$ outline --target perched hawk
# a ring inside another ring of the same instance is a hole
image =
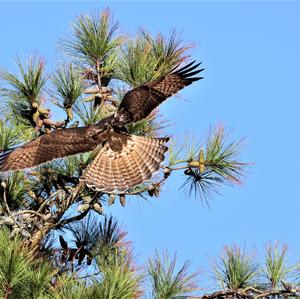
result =
[[[121,193],[149,179],[159,168],[160,163],[164,160],[164,154],[167,150],[166,143],[169,138],[148,138],[127,134],[124,125],[139,121],[145,118],[162,102],[193,82],[203,78],[201,77],[192,77],[202,71],[202,69],[196,69],[199,65],[195,61],[177,70],[176,69],[153,81],[133,89],[126,93],[116,113],[102,120],[96,124],[86,127],[60,129],[47,134],[43,135],[20,147],[11,151],[5,152],[0,156],[0,172],[3,172],[35,167],[41,164],[46,163],[54,159],[62,158],[67,156],[94,150],[97,146],[103,145],[93,161],[88,165],[81,178],[88,186],[109,193]]]

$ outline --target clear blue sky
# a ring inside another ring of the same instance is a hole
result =
[[[141,262],[157,249],[167,248],[172,254],[177,249],[180,260],[191,259],[195,267],[202,266],[205,270],[209,264],[209,259],[214,257],[225,244],[235,243],[253,245],[260,250],[267,241],[278,240],[289,244],[291,256],[300,260],[300,241],[298,234],[300,202],[299,193],[299,162],[300,64],[300,3],[293,2],[133,2],[0,2],[0,66],[14,71],[13,58],[17,54],[24,58],[35,51],[44,56],[50,71],[59,55],[55,50],[55,43],[68,29],[76,15],[109,5],[124,32],[134,34],[140,26],[154,32],[159,31],[167,33],[171,27],[182,31],[183,41],[196,45],[191,53],[194,58],[203,62],[205,79],[185,89],[180,95],[189,101],[174,99],[162,105],[162,113],[175,124],[166,131],[174,136],[182,136],[186,131],[200,138],[206,135],[209,126],[221,121],[233,130],[235,136],[248,138],[242,159],[256,163],[249,172],[243,187],[227,188],[222,189],[222,196],[215,196],[210,209],[202,206],[200,201],[183,198],[177,190],[181,183],[181,176],[172,177],[159,198],[145,201],[132,200],[126,208],[122,208],[117,204],[106,211],[115,215],[128,231],[128,238],[134,242],[135,251]]]

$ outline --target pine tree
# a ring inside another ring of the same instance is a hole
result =
[[[205,144],[200,144],[190,137],[182,144],[171,143],[167,159],[161,167],[160,175],[120,195],[108,194],[90,189],[79,182],[80,175],[96,153],[90,152],[54,161],[31,170],[1,174],[0,201],[0,290],[2,298],[109,298],[119,299],[139,298],[148,295],[152,298],[192,298],[199,289],[197,282],[198,273],[188,273],[189,265],[187,261],[177,272],[176,255],[172,260],[167,252],[155,255],[142,270],[135,265],[132,249],[116,219],[104,216],[111,205],[118,199],[124,207],[127,200],[135,200],[137,195],[144,198],[159,197],[162,186],[174,172],[181,172],[186,176],[180,187],[189,196],[195,196],[208,203],[209,197],[218,192],[220,185],[239,185],[248,164],[239,160],[242,140],[232,141],[226,129],[222,125],[211,129]],[[16,61],[19,73],[15,74],[4,69],[0,71],[0,93],[2,100],[0,126],[0,151],[6,151],[41,135],[60,129],[93,124],[115,112],[125,92],[134,87],[157,78],[169,72],[180,64],[190,61],[189,51],[191,47],[184,44],[175,30],[167,36],[160,34],[154,36],[141,29],[134,38],[130,38],[119,33],[119,24],[114,21],[109,8],[91,15],[81,15],[74,21],[71,34],[59,40],[61,53],[66,61],[65,65],[57,67],[53,73],[46,73],[44,60],[35,54],[26,62]],[[220,297],[232,294],[248,298],[253,295],[240,290],[253,285],[258,272],[257,267],[240,251],[235,248],[227,248],[219,264],[214,266],[216,277],[225,289]],[[285,252],[279,252],[269,246],[264,276],[274,292],[290,271],[284,264]],[[144,120],[127,126],[127,131],[142,136],[158,136],[168,123],[157,110]],[[46,107],[50,100],[58,108],[51,111]],[[287,290],[288,295],[293,295],[292,290]],[[62,116],[61,120],[53,120]]]

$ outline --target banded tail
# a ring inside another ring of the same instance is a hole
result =
[[[159,170],[160,164],[164,159],[164,154],[169,148],[164,144],[168,142],[169,138],[149,138],[132,135],[122,134],[114,132],[107,142],[84,172],[81,180],[85,182],[88,187],[91,187],[99,191],[104,191],[108,193],[122,193],[126,191],[130,188],[150,179],[153,173]]]

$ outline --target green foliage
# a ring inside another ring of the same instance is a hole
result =
[[[117,221],[113,217],[109,217],[105,216],[103,221],[101,221],[93,214],[89,213],[89,214],[83,221],[79,222],[75,222],[71,224],[64,227],[64,228],[71,232],[72,236],[71,240],[77,245],[77,248],[84,247],[87,254],[88,252],[90,258],[97,258],[97,260],[102,266],[110,261],[111,255],[115,255],[119,248],[123,247],[127,244],[124,240],[125,234],[118,225]]]
[[[39,196],[43,196],[45,197],[49,196],[51,192],[57,188],[57,177],[60,172],[61,174],[61,167],[59,161],[54,161],[54,162],[42,165],[37,168],[36,171],[31,171],[29,174],[31,175],[30,179],[32,184],[31,188],[34,193]]]
[[[174,166],[181,163],[185,163],[189,161],[192,161],[198,158],[198,154],[200,149],[200,145],[198,141],[192,136],[187,135],[184,137],[184,141],[182,144],[178,144],[176,140],[172,138],[171,145],[170,143],[168,154],[169,152],[169,162],[168,166]]]
[[[80,177],[83,171],[92,160],[95,156],[95,152],[90,152],[92,153],[83,153],[76,155],[71,156],[66,158],[64,161],[65,162],[63,166],[61,166],[61,169],[65,175],[70,176],[75,176]]]
[[[55,88],[55,103],[60,107],[65,109],[68,114],[68,109],[72,108],[72,107],[75,102],[81,95],[83,91],[83,79],[81,73],[71,64],[60,68],[57,68],[55,72],[52,76],[52,82]],[[71,120],[72,116],[71,117],[68,115]]]
[[[24,247],[19,239],[10,239],[8,231],[4,229],[1,229],[0,234],[0,295],[2,299],[9,294],[9,298],[22,298],[26,299],[33,298],[47,298],[42,296],[47,294],[49,289],[51,280],[55,273],[46,262],[36,258],[33,252]]]
[[[206,146],[201,146],[193,137],[186,136],[184,144],[177,146],[174,140],[170,147],[169,154],[169,163],[168,167],[172,170],[184,169],[185,179],[180,189],[182,189],[187,196],[192,196],[199,197],[207,202],[212,193],[219,193],[219,189],[222,184],[232,185],[235,184],[241,185],[241,178],[244,174],[245,169],[249,164],[240,161],[239,156],[242,145],[242,140],[228,142],[229,136],[223,126],[220,126],[210,132],[206,141]],[[179,167],[178,164],[184,164]]]
[[[113,253],[117,247],[118,248],[125,247],[127,243],[124,240],[126,233],[119,226],[116,219],[111,216],[105,216],[104,220],[100,224],[96,226],[97,232],[96,236],[97,240],[96,245],[93,250],[94,254],[98,256],[98,261],[102,260],[101,264],[103,264],[112,251]]]
[[[23,172],[13,172],[6,175],[0,175],[0,179],[4,180],[6,183],[6,190],[5,188],[7,202],[10,209],[15,210],[19,209],[23,207],[27,199],[27,192],[31,189],[31,185],[29,180],[26,177]],[[2,186],[0,186],[0,204],[2,205],[3,202],[4,190]]]
[[[26,142],[30,142],[33,139],[37,137],[36,133],[33,127],[33,123],[28,122],[25,120],[18,117],[11,119],[11,123],[12,127],[16,129],[18,133],[18,137],[20,141],[20,143]],[[12,117],[13,117],[12,113],[11,116]]]
[[[184,54],[189,47],[183,46],[181,44],[181,40],[175,31],[172,32],[169,38],[164,37],[160,32],[154,39],[150,34],[145,31],[140,31],[136,39],[126,43],[121,52],[118,68],[118,78],[125,82],[132,87],[136,87],[144,83],[155,79],[169,72],[181,62],[187,58]]]
[[[242,176],[244,168],[247,164],[240,162],[237,158],[240,153],[241,145],[242,145],[241,140],[231,142],[227,143],[228,135],[226,131],[222,125],[211,132],[208,138],[206,145],[206,149],[205,156],[206,156],[205,163],[206,167],[219,177],[224,181],[230,183],[236,183],[240,184],[240,176]]]
[[[7,107],[9,112],[15,120],[29,126],[35,126],[35,125],[32,119],[33,109],[32,104],[40,105],[42,101],[42,90],[46,82],[44,74],[44,63],[42,59],[34,56],[28,60],[27,66],[23,66],[18,57],[17,60],[17,64],[20,76],[16,75],[6,70],[0,70],[0,78],[8,87],[0,89],[0,94],[7,99]]]
[[[90,281],[83,293],[88,298],[103,298],[130,299],[139,298],[141,294],[141,289],[140,285],[142,278],[141,274],[137,271],[133,263],[131,254],[127,242],[124,241],[125,233],[121,230],[116,221],[113,217],[107,217],[101,222],[96,218],[90,215],[81,222],[74,223],[66,227],[73,235],[73,239],[77,245],[80,244],[87,250],[92,253],[95,262],[94,267],[98,270],[96,275],[90,275]],[[78,298],[82,285],[75,281],[75,286],[66,281],[60,291],[68,298]],[[57,298],[62,298],[58,296]]]
[[[86,283],[85,285],[84,281],[80,281],[73,276],[74,275],[62,274],[57,277],[54,284],[51,288],[51,292],[52,294],[51,299],[67,299],[65,298],[72,299],[83,299],[81,298],[91,299],[89,290],[86,287]]]
[[[147,271],[148,273],[151,285],[151,298],[156,299],[161,299],[184,298],[192,295],[198,288],[196,282],[198,274],[197,272],[190,274],[188,272],[190,264],[187,260],[182,267],[180,267],[178,271],[176,270],[177,264],[176,266],[177,261],[176,254],[171,260],[166,250],[161,256],[156,252],[155,256],[151,259],[149,259]]]
[[[266,247],[265,266],[263,270],[263,275],[267,280],[269,286],[272,289],[278,288],[281,282],[286,280],[287,276],[291,272],[291,268],[287,266],[286,254],[287,254],[287,245],[280,246],[279,242],[274,244],[274,245],[270,244]]]
[[[16,145],[20,142],[18,134],[19,133],[17,129],[13,127],[9,126],[3,121],[0,120],[0,151],[4,151],[11,148]]]
[[[46,81],[44,77],[44,63],[41,58],[36,58],[38,57],[34,56],[30,58],[26,67],[24,67],[18,57],[16,62],[20,73],[20,78],[18,75],[11,73],[6,70],[0,70],[0,78],[6,82],[11,88],[2,88],[1,93],[2,95],[16,100],[21,99],[30,103],[39,103],[40,99],[40,93]]]
[[[95,124],[100,121],[104,118],[108,116],[108,115],[102,106],[94,107],[93,103],[89,102],[88,103],[81,101],[78,102],[74,104],[74,111],[84,125],[85,126],[87,126]],[[113,113],[109,113],[110,116]]]
[[[254,260],[253,256],[246,254],[245,250],[240,248],[237,246],[230,247],[225,247],[223,255],[220,256],[218,261],[213,265],[213,269],[215,274],[215,277],[221,286],[221,287],[225,289],[236,290],[244,288],[251,285],[255,285],[257,281],[258,276],[259,272],[259,267]]]
[[[22,246],[18,240],[9,240],[9,236],[8,232],[2,229],[0,232],[0,240],[1,238],[0,247],[0,293],[2,298],[10,291],[12,295],[19,294],[23,294],[27,291],[23,287],[25,282],[29,278],[30,274],[30,261],[31,257],[29,253],[22,252]]]
[[[158,137],[162,130],[168,126],[168,121],[162,119],[161,115],[159,114],[157,109],[156,111],[152,112],[148,117],[142,120],[135,123],[132,123],[126,126],[128,133],[140,136],[154,137]]]
[[[183,148],[184,150],[183,146],[178,146],[175,140],[173,139],[172,138],[169,145],[168,156],[168,163],[169,161],[168,167],[173,166],[181,162],[180,159],[180,158],[182,154]]]
[[[115,35],[117,35],[118,24],[114,22],[108,8],[94,15],[82,15],[77,18],[72,27],[72,34],[69,38],[61,40],[61,48],[69,54],[84,68],[87,66],[94,68],[96,67],[96,70],[102,79],[108,83],[110,78],[114,74],[116,66],[117,50],[124,40],[124,37]]]
[[[100,281],[93,279],[93,287],[91,287],[92,298],[122,299],[131,299],[140,298],[142,292],[141,288],[142,276],[137,270],[133,263],[132,258],[130,252],[124,249],[115,249],[116,254],[112,255],[108,257],[104,263],[103,259],[99,256],[96,258],[99,269],[101,269],[101,277]]]
[[[28,284],[29,293],[28,296],[29,298],[40,299],[52,298],[52,295],[50,289],[51,282],[53,281],[53,277],[55,276],[57,271],[53,269],[53,267],[48,263],[43,261],[37,264],[37,262],[31,270],[29,275],[27,284]]]

